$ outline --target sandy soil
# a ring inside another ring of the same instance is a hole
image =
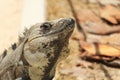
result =
[[[6,47],[7,49],[9,45],[10,46],[13,42],[17,41],[17,37],[19,30],[21,13],[23,2],[22,4],[23,0],[0,0],[0,47],[1,45],[0,50],[0,54]]]

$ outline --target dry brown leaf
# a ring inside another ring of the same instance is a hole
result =
[[[101,18],[102,18],[113,24],[117,24],[120,23],[120,10],[119,10],[111,5],[106,5],[105,7],[101,7],[100,12],[100,14]]]
[[[84,30],[84,31],[95,34],[101,34],[101,35],[113,33],[120,32],[120,25],[113,25],[112,27],[104,22],[96,15],[90,10],[86,9],[83,10],[82,9],[78,15],[78,18],[80,23]],[[118,17],[120,16],[115,16]]]
[[[116,57],[120,57],[120,50],[110,45],[97,43],[95,44],[81,41],[80,42],[81,47],[87,51],[89,53],[87,54],[94,55],[100,55],[109,56]]]

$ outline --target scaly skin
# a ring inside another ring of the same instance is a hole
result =
[[[74,26],[74,20],[70,18],[65,18],[61,19],[52,21],[48,21],[44,23],[38,23],[34,25],[28,30],[25,33],[25,35],[21,42],[18,43],[20,43],[17,47],[13,49],[14,45],[12,47],[13,51],[8,55],[5,56],[1,58],[0,71],[0,80],[50,80],[55,74],[55,70],[57,63],[64,59],[69,55],[69,51],[68,47],[69,37],[70,37],[72,32],[73,32]],[[4,54],[6,54],[5,52]]]

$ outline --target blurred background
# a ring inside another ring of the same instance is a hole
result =
[[[33,24],[37,22],[42,22],[48,20],[52,20],[60,18],[66,18],[70,17],[75,19],[76,21],[76,25],[73,33],[70,39],[70,45],[69,43],[70,51],[70,56],[65,60],[58,65],[55,80],[120,80],[120,72],[119,67],[120,69],[120,62],[119,64],[120,58],[120,27],[120,0],[0,0],[0,43],[1,47],[0,48],[0,52],[1,52],[5,49],[6,49],[12,44],[18,40],[18,35],[24,32],[24,27],[29,27]]]
[[[0,25],[0,46],[1,44],[0,50],[0,54],[4,49],[8,48],[8,45],[9,47],[12,43],[17,41],[17,38],[20,27],[21,16],[23,7],[23,0],[3,0],[5,1],[1,0],[0,1],[0,7],[1,5],[0,10],[0,22],[1,20]]]

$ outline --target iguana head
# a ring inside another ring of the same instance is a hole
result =
[[[44,75],[44,78],[45,78],[45,75],[48,76],[51,70],[56,63],[60,61],[56,61],[60,58],[61,55],[65,53],[65,54],[68,53],[69,49],[68,51],[68,46],[69,38],[71,34],[73,31],[74,27],[74,23],[75,23],[73,19],[69,18],[64,18],[62,19],[52,21],[48,21],[44,23],[39,23],[32,26],[28,31],[29,31],[27,35],[28,40],[25,44],[24,47],[24,52],[23,50],[24,57],[28,63],[28,64],[32,66],[32,67],[39,68],[38,72],[36,72],[36,71],[32,69],[34,68],[30,69],[33,71],[30,73],[29,74],[31,75],[31,79],[32,77],[35,78],[32,76],[36,76],[33,74],[37,74],[36,73],[42,76]],[[46,80],[46,79],[40,79],[42,80]]]
[[[56,51],[57,51],[61,52],[61,48],[62,48],[67,45],[68,45],[69,39],[70,36],[73,31],[74,27],[74,23],[75,23],[73,19],[69,18],[63,18],[61,19],[50,21],[48,21],[44,23],[38,23],[32,26],[28,31],[26,36],[28,39],[28,40],[24,47],[24,53],[25,57],[29,64],[34,65],[39,65],[40,60],[36,60],[39,58],[41,59],[40,57],[41,53],[44,53],[45,55],[47,58],[48,56],[46,56],[48,54],[46,53],[50,53],[49,59],[50,58],[54,55],[59,53],[55,52]],[[35,59],[32,59],[33,58]]]

